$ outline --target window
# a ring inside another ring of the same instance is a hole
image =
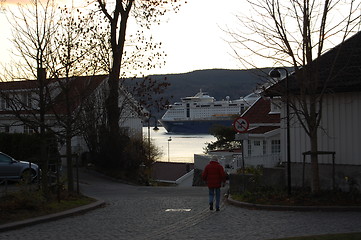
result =
[[[256,140],[254,142],[254,146],[260,146],[260,141]]]
[[[34,129],[29,127],[30,126],[25,125],[24,128],[24,133],[27,134],[31,134],[35,133]]]
[[[1,109],[10,109],[10,98],[9,94],[3,94],[1,98]]]
[[[271,143],[271,153],[273,154],[280,153],[280,140],[272,140]]]
[[[267,153],[267,141],[265,140],[263,140],[263,155],[266,155]]]
[[[0,132],[7,133],[9,133],[10,129],[11,128],[7,125],[3,125],[5,126],[0,126]]]
[[[240,112],[243,113],[245,111],[245,107],[244,104],[241,104]]]
[[[280,113],[280,107],[281,103],[280,99],[272,99],[271,104],[271,109],[270,114],[276,113]]]
[[[25,93],[22,95],[22,99],[24,106],[31,108],[32,106],[32,102],[31,93]]]
[[[0,163],[9,163],[13,160],[11,158],[6,155],[0,153]]]
[[[129,136],[130,132],[130,127],[121,127],[120,130],[121,133],[125,135]]]
[[[190,105],[188,102],[186,105],[186,117],[189,118],[190,116]]]
[[[251,140],[248,140],[248,156],[252,156],[252,147]]]
[[[1,109],[5,109],[6,107],[6,101],[4,97],[1,97]]]

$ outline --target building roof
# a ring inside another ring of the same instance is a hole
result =
[[[38,82],[35,80],[23,80],[21,81],[8,81],[0,82],[0,89],[3,90],[11,90],[11,91],[15,90],[19,90],[23,89],[24,90],[37,89],[38,87]]]
[[[261,97],[250,107],[243,113],[242,117],[244,117],[251,124],[279,124],[280,122],[280,113],[271,113],[270,115],[271,109],[271,100],[266,98]]]
[[[311,63],[310,66],[307,66],[300,70],[300,75],[306,68],[318,68],[319,77],[318,92],[324,91],[325,93],[340,92],[356,92],[361,91],[361,32],[359,32],[354,35],[343,42],[322,55]],[[285,83],[286,77],[283,80],[272,86],[265,91],[265,96],[276,96],[281,95],[285,90]],[[299,91],[301,82],[303,80],[297,81],[294,73],[289,76],[289,88],[291,92],[296,93]]]
[[[253,128],[252,128],[247,131],[247,133],[252,134],[264,134],[280,128],[280,126],[261,126]]]
[[[100,84],[104,82],[108,77],[107,75],[98,75],[96,76],[83,76],[71,78],[69,82],[69,86],[66,88],[70,90],[68,94],[70,100],[69,103],[69,108],[72,112],[76,108],[87,98],[100,86]],[[54,102],[54,107],[51,109],[58,114],[65,114],[67,106],[66,101],[66,95],[64,91],[61,91],[60,94],[55,97]],[[60,79],[59,81],[64,81],[64,79]]]
[[[68,87],[69,91],[68,95],[70,100],[69,103],[70,110],[72,111],[79,106],[79,104],[83,102],[83,100],[89,97],[99,85],[107,79],[108,75],[98,75],[96,76],[84,76],[74,77],[70,78]],[[58,114],[64,114],[67,107],[65,102],[66,97],[64,91],[61,91],[61,85],[65,83],[65,78],[58,79],[48,79],[47,85],[51,88],[54,93],[60,93],[52,98],[53,103],[52,107],[48,109],[48,113],[56,112]],[[0,82],[0,91],[14,92],[29,91],[37,91],[39,87],[39,82],[35,80],[26,80],[22,81],[16,81]],[[13,112],[9,110],[1,110],[0,112],[3,114],[8,114]],[[21,110],[20,113],[29,113],[34,110],[27,109],[29,110]]]

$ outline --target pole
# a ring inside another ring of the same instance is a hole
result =
[[[281,70],[285,71],[286,75],[285,83],[286,87],[286,130],[287,128],[286,137],[287,159],[287,190],[289,197],[291,194],[291,167],[290,146],[290,112],[289,107],[290,109],[289,96],[289,74],[287,69],[283,67],[278,67],[273,69],[272,69],[269,74],[270,77],[275,78],[280,78],[281,76],[279,70]]]
[[[79,196],[80,192],[79,179],[79,164],[78,155],[76,154],[71,155],[74,156],[75,156],[76,160],[76,168],[77,184],[77,193]]]
[[[244,161],[245,163],[244,158],[244,140],[242,140],[242,173],[243,187],[243,191],[244,193],[246,189],[246,185],[245,180],[246,182],[245,173],[245,165]]]
[[[150,131],[150,118],[149,116],[148,123],[148,158],[150,164],[151,156],[151,146]]]
[[[170,154],[169,145],[170,141],[172,141],[171,137],[169,137],[168,140],[168,162],[170,162]]]
[[[286,71],[286,89],[287,93],[286,100],[286,112],[287,130],[287,165],[288,179],[287,177],[288,183],[288,194],[290,197],[291,193],[291,163],[290,158],[291,160],[290,153],[290,122],[289,97],[289,81],[288,72],[285,68],[284,70]]]

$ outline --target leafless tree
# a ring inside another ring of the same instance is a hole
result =
[[[130,36],[127,32],[129,25],[129,20],[132,16],[140,26],[149,29],[152,24],[160,22],[159,17],[163,16],[168,10],[177,10],[180,6],[179,1],[173,0],[124,0],[109,1],[105,0],[96,0],[99,8],[105,19],[106,27],[108,31],[108,35],[104,34],[104,39],[109,40],[103,42],[110,44],[104,48],[104,56],[109,56],[109,50],[111,50],[111,56],[103,59],[110,60],[105,65],[109,71],[109,80],[108,78],[109,93],[106,102],[107,117],[109,133],[113,139],[112,143],[117,144],[117,139],[119,132],[120,109],[118,105],[119,101],[119,80],[125,70],[124,67],[127,62],[133,62],[132,67],[153,67],[152,59],[148,58],[142,59],[142,65],[134,66],[135,61],[130,61],[134,56],[141,57],[145,56],[145,51],[138,51],[138,54],[131,51],[127,52],[126,47],[133,46],[133,49],[138,50],[140,42],[147,42],[143,33],[143,31],[139,31],[135,34],[136,42],[129,42]],[[151,48],[156,45],[151,44],[145,44],[145,47]],[[120,155],[115,153],[115,155]]]
[[[69,7],[59,7],[59,18],[57,22],[58,28],[52,39],[50,60],[47,64],[50,72],[49,74],[56,84],[56,91],[62,92],[55,98],[50,99],[51,112],[55,115],[56,120],[59,130],[55,132],[60,138],[65,140],[67,168],[68,191],[74,191],[72,160],[73,158],[72,141],[73,137],[81,135],[84,129],[80,122],[84,109],[84,104],[90,96],[89,91],[93,86],[95,80],[90,76],[87,78],[78,79],[78,77],[88,73],[89,71],[93,71],[92,66],[90,57],[94,48],[94,44],[89,35],[89,25],[92,20],[92,14],[84,13],[78,8],[71,6]]]
[[[42,186],[45,193],[48,191],[48,162],[46,150],[46,133],[47,125],[45,117],[46,112],[49,106],[49,92],[47,92],[47,86],[49,83],[46,79],[46,64],[49,60],[49,47],[53,35],[56,30],[54,23],[55,15],[55,5],[53,0],[42,1],[36,0],[31,0],[31,4],[23,5],[19,4],[17,10],[10,11],[9,20],[12,27],[12,41],[15,47],[13,54],[16,56],[16,61],[13,62],[13,68],[7,70],[5,74],[6,80],[27,79],[36,79],[36,88],[31,90],[28,94],[28,100],[24,106],[24,100],[20,98],[18,93],[12,94],[13,108],[21,108],[19,109],[13,109],[14,114],[23,122],[41,135],[42,142],[41,147],[41,154],[40,158],[42,169]],[[25,116],[21,110],[28,110]],[[31,106],[27,103],[33,102]],[[31,111],[28,109],[33,106]]]
[[[14,66],[19,70],[15,72],[7,71],[7,78],[11,80],[18,79],[37,79],[36,85],[30,94],[33,103],[31,107],[23,98],[23,94],[12,93],[12,108],[14,114],[24,123],[45,137],[45,131],[50,131],[57,135],[59,139],[65,139],[66,152],[68,167],[68,190],[73,191],[72,147],[71,143],[72,137],[79,135],[83,129],[80,124],[80,119],[83,109],[83,105],[89,95],[87,88],[93,88],[91,79],[85,79],[77,85],[77,77],[89,72],[95,73],[90,57],[94,46],[89,37],[89,24],[92,16],[90,12],[84,13],[75,8],[56,7],[52,0],[42,1],[34,0],[31,5],[19,5],[18,10],[20,14],[13,11],[10,22],[12,22],[14,42],[19,61]],[[47,182],[48,164],[45,151],[46,141],[44,139],[44,148],[42,152],[43,187],[46,191]],[[48,112],[52,115],[50,120]],[[25,109],[28,114],[23,114]]]
[[[332,47],[343,41],[360,29],[360,10],[361,4],[360,0],[343,1],[339,0],[302,0],[293,1],[271,0],[247,0],[248,6],[247,14],[238,16],[240,29],[227,29],[227,31],[232,38],[230,42],[236,57],[247,67],[257,67],[257,62],[267,59],[276,66],[291,66],[294,71],[294,82],[299,87],[299,91],[288,98],[291,109],[309,137],[311,145],[312,185],[312,190],[316,192],[320,190],[317,147],[318,136],[317,131],[319,129],[322,116],[322,101],[328,81],[321,81],[319,74],[320,68],[315,60]],[[286,89],[282,89],[281,93],[286,101]]]

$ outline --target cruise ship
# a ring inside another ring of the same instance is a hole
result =
[[[195,134],[209,134],[212,127],[217,125],[232,126],[234,119],[246,110],[251,104],[257,100],[259,96],[256,94],[251,94],[236,100],[231,100],[227,95],[226,99],[217,101],[214,97],[212,97],[206,92],[200,91],[195,96],[189,97],[181,98],[181,102],[176,102],[168,107],[167,111],[159,121],[168,132],[176,133]]]

